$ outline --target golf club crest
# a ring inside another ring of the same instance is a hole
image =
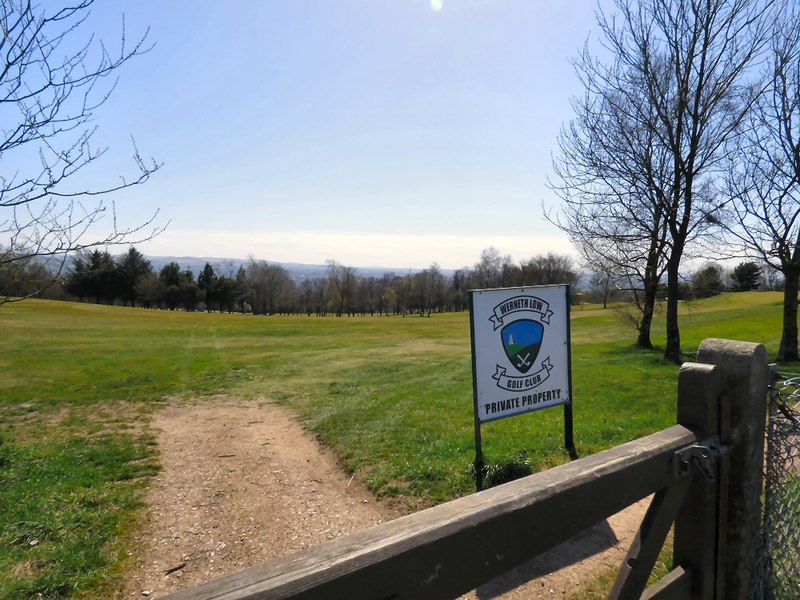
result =
[[[499,330],[500,341],[509,365],[513,370],[510,375],[508,366],[497,364],[495,373],[492,377],[499,388],[511,391],[525,391],[533,389],[545,381],[549,376],[552,367],[549,355],[536,364],[553,312],[546,301],[534,296],[520,295],[503,301],[495,306],[489,319],[492,323],[495,331]]]

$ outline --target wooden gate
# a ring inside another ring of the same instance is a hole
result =
[[[677,424],[663,431],[537,474],[428,509],[168,596],[170,600],[362,599],[455,598],[542,553],[643,498],[654,495],[637,535],[622,565],[610,597],[616,599],[751,599],[754,581],[751,553],[759,537],[764,425],[766,412],[767,360],[763,345],[708,339],[701,346],[695,363],[684,363],[679,373]],[[674,571],[646,591],[646,583],[659,552],[674,522]]]

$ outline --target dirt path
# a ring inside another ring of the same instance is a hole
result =
[[[284,409],[268,403],[240,402],[230,398],[220,398],[197,405],[189,404],[164,409],[154,416],[152,426],[157,430],[163,468],[149,492],[146,522],[136,539],[135,559],[116,598],[157,597],[359,530],[401,515],[385,504],[377,501],[358,481],[344,474],[332,453],[321,447]],[[472,592],[464,598],[561,598],[575,591],[576,586],[619,564],[641,517],[642,507],[632,508],[511,573]]]

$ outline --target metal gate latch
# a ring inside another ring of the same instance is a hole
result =
[[[729,449],[727,445],[721,444],[718,435],[698,443],[693,444],[676,452],[673,457],[673,476],[677,479],[685,476],[689,473],[690,465],[694,465],[702,476],[709,482],[714,482],[716,478],[710,463],[714,462],[722,455],[727,453]]]

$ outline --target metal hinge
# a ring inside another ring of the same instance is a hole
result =
[[[717,435],[700,442],[696,443],[677,451],[673,457],[673,477],[677,479],[688,475],[692,464],[708,482],[713,482],[717,479],[711,464],[728,452],[729,446],[722,444]]]

